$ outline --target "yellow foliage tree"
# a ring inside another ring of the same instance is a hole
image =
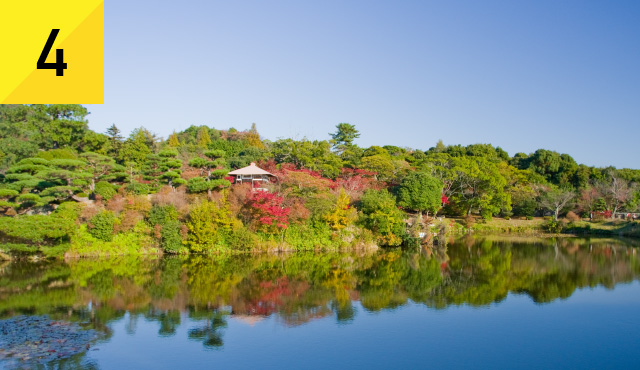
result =
[[[212,143],[212,141],[210,137],[208,128],[203,126],[198,130],[197,135],[197,144],[199,147],[206,148]]]
[[[340,193],[336,202],[336,205],[333,211],[325,216],[325,220],[329,225],[333,229],[337,231],[342,229],[348,226],[354,221],[356,217],[356,213],[354,209],[350,208],[349,204],[351,200],[343,188],[341,188]]]
[[[168,145],[171,147],[176,147],[180,146],[180,143],[177,135],[175,131],[170,135],[170,136],[168,140]]]
[[[199,252],[215,250],[221,240],[220,231],[231,231],[237,222],[233,217],[227,207],[219,207],[215,202],[206,200],[200,203],[192,208],[186,223],[188,231],[188,236],[185,243],[192,252]]]
[[[246,136],[247,141],[249,145],[258,148],[264,148],[264,145],[261,140],[255,124],[253,122],[251,128]]]

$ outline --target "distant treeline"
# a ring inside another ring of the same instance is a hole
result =
[[[0,105],[0,213],[8,217],[0,217],[0,235],[3,241],[25,250],[41,249],[45,246],[64,245],[63,250],[81,254],[122,253],[122,245],[135,245],[137,252],[165,251],[179,253],[237,249],[274,248],[306,249],[355,247],[369,244],[400,245],[411,236],[406,226],[407,212],[430,215],[501,217],[530,217],[547,213],[557,218],[570,211],[582,217],[610,217],[616,213],[637,211],[640,200],[640,170],[591,167],[577,163],[570,155],[542,149],[530,154],[518,153],[511,157],[505,151],[490,144],[445,145],[441,142],[426,150],[386,146],[359,147],[356,143],[359,133],[354,125],[340,122],[326,140],[262,139],[254,123],[249,130],[217,129],[207,126],[191,126],[164,139],[141,126],[125,138],[114,123],[104,134],[88,129],[87,109],[79,105]],[[277,176],[266,192],[255,191],[234,183],[228,172],[254,163]],[[33,225],[52,224],[53,230],[42,227],[32,230]]]

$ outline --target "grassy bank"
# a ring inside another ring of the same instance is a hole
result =
[[[636,221],[614,220],[599,222],[585,220],[573,221],[562,219],[558,221],[558,226],[555,230],[549,227],[551,220],[546,218],[538,217],[530,220],[522,219],[514,219],[494,218],[490,220],[475,219],[470,222],[466,219],[460,218],[444,219],[436,221],[436,225],[444,224],[452,233],[457,234],[469,232],[484,234],[511,234],[534,235],[540,236],[560,234],[577,235],[612,236],[623,237],[640,238],[640,222]]]
[[[576,234],[612,236],[620,236],[625,237],[640,238],[640,221],[631,221],[615,220],[603,222],[596,222],[582,221],[582,220],[574,223],[570,223],[564,228],[563,232],[572,234]]]

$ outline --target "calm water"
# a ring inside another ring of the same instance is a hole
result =
[[[50,364],[50,368],[150,369],[171,368],[297,369],[358,368],[430,368],[443,369],[640,368],[640,295],[638,247],[617,240],[545,240],[517,241],[468,238],[449,243],[446,249],[427,251],[390,250],[371,254],[306,254],[230,257],[82,260],[50,263],[15,263],[0,265],[0,319],[22,314],[35,315],[47,314],[52,318],[81,322],[107,335],[90,350],[73,358]]]

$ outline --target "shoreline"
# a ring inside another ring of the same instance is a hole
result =
[[[99,252],[83,254],[65,254],[57,256],[47,256],[40,253],[28,254],[12,254],[10,250],[4,250],[0,248],[0,262],[23,261],[37,262],[51,260],[66,260],[105,259],[129,257],[150,258],[203,256],[238,256],[292,254],[301,253],[327,254],[336,253],[350,253],[367,254],[386,249],[411,248],[407,246],[383,247],[375,245],[365,247],[343,248],[323,248],[307,249],[285,248],[246,250],[230,250],[180,254],[167,253],[157,249],[152,253],[140,253],[100,254]],[[621,235],[615,232],[577,233],[566,232],[560,233],[551,233],[533,229],[525,231],[493,231],[472,229],[463,231],[448,232],[445,238],[449,241],[466,237],[483,238],[505,240],[528,240],[569,239],[595,239],[602,240],[606,239],[625,240],[640,247],[640,238],[632,236]],[[423,245],[422,248],[438,247],[433,245]]]

